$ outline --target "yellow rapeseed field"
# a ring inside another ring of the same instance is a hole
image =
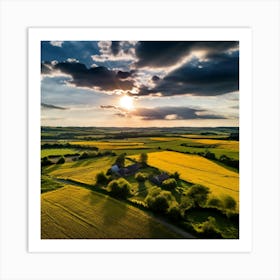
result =
[[[239,141],[228,140],[204,139],[194,139],[191,141],[198,143],[210,145],[215,145],[219,148],[226,149],[234,151],[239,151]]]
[[[141,210],[118,200],[109,197],[83,188],[68,185],[58,190],[49,192],[41,195],[41,239],[84,239],[107,238],[180,238],[181,236],[170,229]]]
[[[177,171],[182,179],[195,184],[200,184],[210,188],[212,195],[220,197],[224,195],[229,195],[233,197],[239,203],[239,173],[231,171],[209,160],[197,155],[191,155],[168,151],[163,151],[161,152],[156,152],[148,153],[148,164],[155,167],[167,172],[172,173]]]

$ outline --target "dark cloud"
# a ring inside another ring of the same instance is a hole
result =
[[[101,105],[100,108],[105,109],[112,109],[113,112],[115,112],[114,115],[120,117],[129,117],[136,116],[141,117],[141,119],[146,121],[153,120],[184,120],[205,119],[226,119],[226,117],[219,115],[210,113],[205,110],[186,107],[166,107],[144,108],[137,108],[132,111],[127,110],[123,108],[112,105]]]
[[[64,110],[68,109],[68,108],[57,106],[49,104],[41,103],[41,107],[45,109],[53,109]]]
[[[120,46],[120,42],[118,41],[112,41],[111,48],[112,54],[116,56],[120,51],[121,47]]]
[[[126,72],[120,71],[117,72],[117,77],[120,79],[126,79],[130,77],[134,74],[135,71]]]
[[[196,59],[189,62],[177,69],[171,72],[161,80],[157,84],[154,88],[141,87],[138,95],[142,96],[156,94],[154,93],[159,93],[163,96],[168,96],[186,94],[190,94],[200,96],[210,96],[219,95],[239,90],[239,56],[238,52],[230,54],[221,54],[213,59],[209,59],[205,61],[200,61]]]
[[[41,63],[41,73],[45,75],[51,74],[52,70],[52,66],[50,62],[43,62],[45,63]]]
[[[60,62],[51,66],[51,71],[58,71],[64,74],[71,75],[72,79],[69,83],[77,87],[93,88],[97,88],[104,91],[111,91],[117,89],[127,90],[131,90],[133,86],[133,80],[124,80],[120,79],[120,75],[119,75],[114,71],[110,70],[105,67],[95,67],[87,68],[84,64],[77,62]],[[50,67],[50,63],[46,62],[48,63],[43,63],[42,69],[46,72],[46,67]],[[126,72],[122,72],[124,76]]]
[[[100,108],[105,109],[117,109],[117,107],[112,105],[101,105]]]
[[[171,66],[177,63],[184,57],[188,55],[193,51],[201,50],[205,52],[206,57],[213,54],[218,53],[225,52],[233,48],[237,48],[239,43],[236,41],[139,41],[136,46],[136,50],[135,51],[139,61],[135,64],[139,67],[164,67]]]
[[[152,81],[156,82],[161,79],[159,77],[155,75],[155,76],[152,77]]]
[[[227,119],[223,116],[221,116],[212,114],[208,114],[207,111],[203,110],[190,108],[186,107],[157,107],[155,108],[136,108],[138,109],[131,113],[136,116],[140,116],[143,120],[183,120],[204,119]]]

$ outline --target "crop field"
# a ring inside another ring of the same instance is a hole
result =
[[[77,141],[73,141],[75,142],[70,142],[70,144],[83,146],[88,147],[96,147],[102,150],[106,150],[131,149],[144,148],[144,143],[140,142],[120,141]]]
[[[200,184],[210,188],[212,195],[220,197],[224,195],[229,195],[233,197],[238,203],[239,199],[239,173],[231,171],[209,160],[202,157],[195,155],[191,155],[183,154],[176,152],[164,151],[162,152],[153,152],[148,154],[148,164],[155,167],[167,172],[171,173],[175,172],[179,172],[181,178],[186,181],[196,184]]]
[[[63,156],[67,154],[73,154],[78,152],[78,151],[74,149],[67,148],[63,149],[61,148],[59,149],[42,149],[41,152],[41,158],[50,156],[51,155],[56,155]]]
[[[203,129],[171,128],[134,129],[126,128],[120,130],[116,128],[53,128],[44,128],[41,155],[41,226],[42,239],[57,239],[127,238],[203,238],[209,238],[201,235],[201,231],[209,216],[213,217],[212,226],[221,234],[219,238],[238,238],[239,226],[239,141],[229,139],[238,139],[238,130],[234,129],[220,128]],[[189,209],[184,200],[195,183],[210,188],[210,193],[201,208],[194,205]],[[126,182],[130,192],[124,197],[113,194],[110,184],[113,180]],[[168,186],[162,182],[154,181],[162,172],[167,172],[166,177],[175,179],[175,186]],[[237,204],[231,207],[226,204],[225,195],[230,195]],[[58,163],[60,156],[78,154],[80,155],[65,157],[65,162]],[[219,198],[220,204],[210,204],[212,197]],[[147,162],[140,160],[139,154],[147,154]],[[114,171],[111,167],[117,163],[120,171]],[[134,165],[139,166],[131,172],[125,173]],[[101,170],[105,174],[102,181],[100,174]],[[154,194],[156,189],[160,191],[159,195]],[[175,172],[179,172],[179,178],[175,176]],[[153,200],[160,204],[150,204]],[[47,162],[43,157],[49,157]],[[229,158],[224,157],[220,159],[223,154]]]
[[[209,135],[193,134],[183,134],[179,136],[192,139],[224,139],[228,137],[228,135],[226,134],[219,134],[217,135],[213,134],[215,135],[209,134]]]
[[[44,169],[44,173],[48,174],[54,177],[62,179],[71,179],[82,183],[91,184],[91,185],[95,183],[95,178],[97,173],[103,170],[105,172],[111,167],[115,159],[114,157],[105,157],[103,158],[82,160],[61,165],[57,165],[48,167]]]
[[[224,140],[204,139],[196,139],[198,140],[193,140],[193,142],[198,143],[210,145],[214,145],[218,148],[222,148],[227,149],[234,151],[239,151],[239,141]]]
[[[61,189],[46,193],[41,195],[41,239],[89,239],[132,238],[183,238],[179,233],[175,232],[164,224],[143,211],[125,203],[102,194],[96,193],[83,188],[66,185]]]

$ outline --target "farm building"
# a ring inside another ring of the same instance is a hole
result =
[[[111,171],[114,173],[119,173],[120,169],[118,166],[119,165],[114,165],[111,167]]]
[[[141,167],[141,164],[137,163],[136,163],[129,166],[122,168],[121,168],[117,165],[113,165],[111,168],[111,170],[112,172],[121,176],[127,176],[135,174]]]
[[[166,173],[161,173],[161,174],[154,176],[150,178],[150,181],[156,184],[157,185],[161,185],[163,182],[164,181],[168,179],[169,179],[170,176]]]

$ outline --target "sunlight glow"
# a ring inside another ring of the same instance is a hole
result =
[[[120,99],[119,103],[121,107],[128,110],[132,110],[134,108],[133,99],[132,97],[125,95],[126,96],[122,96]]]

